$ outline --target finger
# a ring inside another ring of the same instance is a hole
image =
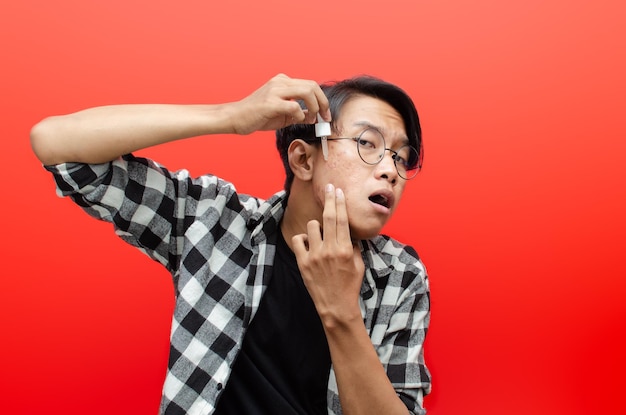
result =
[[[308,246],[309,250],[314,250],[319,249],[323,242],[322,232],[320,223],[316,220],[312,220],[307,223],[307,234]]]
[[[330,113],[328,100],[321,88],[315,81],[291,78],[283,74],[279,74],[269,81],[264,90],[270,97],[274,110],[278,112],[275,116],[284,116],[285,125],[304,123],[316,123],[318,111],[326,121],[330,121]],[[298,99],[303,103],[304,108],[299,104]]]
[[[307,254],[308,250],[307,248],[308,246],[307,239],[308,239],[306,234],[299,234],[292,237],[292,247],[297,259],[302,257]]]
[[[312,104],[307,104],[299,92],[286,87],[275,96],[274,104],[278,114],[288,116],[289,124],[308,124],[316,122],[316,112],[311,112],[312,110],[308,107]],[[304,102],[304,106],[299,102],[300,101]]]
[[[323,238],[325,242],[336,243],[336,204],[335,189],[333,185],[329,183],[326,185],[325,192],[325,203],[323,213],[323,226],[324,236]]]
[[[310,95],[303,97],[304,102],[308,110],[306,121],[309,123],[313,123],[317,122],[317,114],[319,113],[325,121],[330,122],[331,118],[328,100],[326,96],[319,85],[316,84],[312,86],[312,90]]]
[[[330,122],[331,120],[328,99],[317,82],[307,80],[297,79],[288,79],[288,88],[283,96],[283,97],[291,99],[301,99],[304,103],[307,110],[307,114],[305,122],[310,123],[315,123],[317,119],[317,113],[320,113],[325,120]]]
[[[342,189],[337,188],[335,194],[336,192],[336,227],[337,239],[339,243],[351,243],[349,224],[348,218],[347,207],[344,193],[343,193]]]
[[[331,122],[332,118],[330,110],[330,107],[328,99],[321,88],[322,87],[318,87],[318,88],[314,90],[319,107],[318,112],[326,122]]]
[[[284,116],[286,121],[285,122],[286,125],[304,123],[305,121],[306,115],[298,102],[292,101],[281,100],[276,103],[277,116]]]
[[[310,93],[302,95],[301,97],[305,102],[308,109],[311,114],[311,122],[316,122],[318,112],[324,120],[328,122],[332,121],[331,116],[329,102],[324,92],[319,84],[313,81],[297,80],[304,82],[306,86],[310,88]]]

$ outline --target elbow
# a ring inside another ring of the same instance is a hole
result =
[[[38,159],[45,165],[59,164],[65,160],[62,160],[58,150],[61,146],[59,138],[57,123],[55,119],[57,117],[50,117],[44,119],[33,126],[30,132],[30,141],[32,150]]]

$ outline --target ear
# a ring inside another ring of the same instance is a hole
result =
[[[307,181],[311,179],[313,175],[313,159],[317,151],[316,146],[299,139],[292,141],[288,148],[288,157],[289,165],[295,177],[302,181]]]

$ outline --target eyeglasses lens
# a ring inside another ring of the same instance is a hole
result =
[[[384,156],[386,150],[384,137],[380,132],[374,129],[366,129],[357,139],[357,147],[360,156],[365,163],[373,165],[379,163]],[[409,179],[415,177],[419,170],[418,165],[418,152],[413,146],[405,145],[396,151],[390,150],[399,174],[402,178]]]
[[[366,164],[378,164],[384,155],[385,147],[385,142],[383,136],[377,130],[371,129],[367,129],[359,136],[357,141],[359,154]]]

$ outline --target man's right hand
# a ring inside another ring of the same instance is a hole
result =
[[[248,134],[255,131],[280,129],[289,125],[306,123],[311,124],[316,122],[316,118],[318,111],[327,122],[331,120],[328,100],[319,85],[314,81],[291,78],[283,74],[278,74],[254,92],[245,98],[232,104],[231,122],[233,126],[234,133],[241,134]],[[304,110],[297,100],[302,100],[306,106]]]

